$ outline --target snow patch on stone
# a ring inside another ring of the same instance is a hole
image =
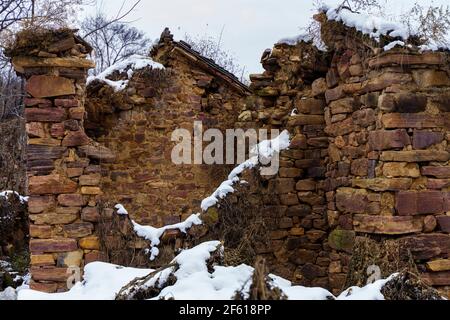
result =
[[[117,209],[117,214],[122,215],[128,215],[128,211],[126,210],[122,204],[116,204],[114,208]]]
[[[137,55],[132,55],[126,59],[115,64],[109,67],[99,74],[95,76],[89,76],[87,79],[87,85],[88,85],[95,80],[98,80],[105,83],[113,88],[115,92],[121,91],[127,87],[129,81],[132,77],[135,70],[139,70],[148,67],[155,69],[164,69],[163,65],[154,61],[150,58],[145,56]],[[123,71],[127,70],[127,80],[120,80],[114,81],[107,78],[117,71],[120,73],[125,72]]]
[[[233,169],[229,175],[227,180],[223,181],[219,187],[208,197],[204,199],[201,204],[201,209],[206,212],[211,207],[217,204],[219,200],[224,198],[228,194],[234,192],[233,185],[240,181],[239,175],[246,169],[250,169],[259,164],[261,159],[269,160],[277,153],[289,147],[290,143],[289,132],[285,130],[278,136],[271,140],[265,140],[254,146],[250,152],[253,156]]]
[[[23,203],[28,202],[29,197],[27,196],[23,196],[18,193],[19,192],[8,190],[0,192],[0,197],[6,198],[13,194],[19,197],[20,202]]]
[[[290,37],[283,38],[276,42],[277,45],[282,44],[291,45],[289,46],[294,46],[301,42],[307,43],[312,42],[314,46],[316,46],[317,49],[321,51],[327,51],[327,47],[320,37],[320,35],[317,35],[317,37],[313,37],[310,33],[303,33],[298,35]]]
[[[172,230],[177,229],[184,233],[190,228],[194,225],[198,225],[202,224],[202,220],[200,218],[200,213],[196,213],[198,214],[193,214],[184,221],[179,223],[165,226],[160,228],[156,228],[151,226],[144,226],[139,224],[132,220],[134,230],[138,236],[150,241],[150,260],[153,261],[158,255],[160,251],[156,248],[160,243],[160,239],[166,230]]]
[[[401,47],[405,46],[405,42],[404,41],[396,40],[391,42],[387,45],[383,47],[384,52],[385,51],[388,51],[392,49],[397,46],[401,46]]]

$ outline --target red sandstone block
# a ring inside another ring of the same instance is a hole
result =
[[[88,222],[84,222],[82,223],[76,223],[65,225],[63,226],[63,230],[66,235],[70,237],[75,238],[85,237],[91,235],[94,229],[94,225]]]
[[[332,89],[328,89],[325,93],[326,102],[328,103],[332,101],[337,100],[344,97],[345,95],[343,88],[343,86],[339,86],[337,87]]]
[[[26,84],[26,91],[32,96],[36,98],[54,97],[58,96],[69,95],[75,94],[75,88],[72,80],[65,78],[56,76],[48,75],[32,75],[28,80]]]
[[[407,130],[401,129],[396,130],[383,130],[373,131],[369,132],[369,150],[384,150],[398,148],[402,148],[405,146],[410,144],[410,140],[409,136],[406,131]]]
[[[432,145],[442,142],[444,138],[444,136],[442,132],[434,132],[415,130],[413,136],[413,148],[416,149],[425,149]]]
[[[399,215],[408,215],[431,214],[444,213],[444,195],[442,192],[433,190],[418,191],[400,191],[396,196],[396,202],[395,207]]]
[[[46,137],[46,133],[44,128],[44,124],[41,122],[30,122],[26,124],[26,131],[28,135],[29,138],[44,138]]]
[[[57,197],[57,199],[59,204],[63,206],[72,207],[83,206],[87,203],[86,202],[81,194],[62,194]]]
[[[63,123],[56,123],[52,124],[50,131],[51,136],[56,138],[60,138],[64,136],[65,128],[65,127]]]
[[[382,116],[382,122],[386,129],[393,128],[415,128],[419,129],[426,128],[434,128],[443,127],[445,123],[442,116],[424,114],[408,113],[390,113]]]
[[[429,178],[427,181],[426,187],[429,189],[439,189],[446,188],[450,186],[450,179],[434,179]]]
[[[43,107],[51,107],[52,105],[52,104],[51,100],[46,99],[32,98],[25,98],[24,101],[25,106],[28,107],[36,106]]]
[[[67,279],[70,275],[68,272],[67,268],[49,267],[31,267],[30,270],[31,276],[32,274],[32,279],[36,281],[53,281],[62,282],[67,280]]]
[[[35,238],[47,239],[52,237],[52,228],[51,226],[41,225],[30,225],[29,228],[30,237]]]
[[[49,252],[47,253],[61,252],[65,252],[74,251],[78,249],[77,245],[77,241],[74,239],[60,238],[62,239],[30,239],[30,251],[37,253],[41,252],[42,253]]]
[[[294,136],[291,141],[290,148],[297,149],[306,149],[307,147],[307,140],[305,135],[301,134],[298,134]]]
[[[74,108],[70,108],[69,111],[69,115],[71,119],[79,120],[83,120],[86,112],[84,107],[76,107]]]
[[[436,166],[425,166],[421,168],[421,171],[422,175],[428,176],[432,176],[440,179],[449,178],[450,178],[450,166],[444,166],[440,167]]]
[[[54,103],[56,106],[69,108],[70,107],[78,107],[79,105],[79,100],[75,99],[56,99],[55,98]]]
[[[420,55],[416,55],[400,54],[389,54],[382,56],[378,56],[375,58],[369,60],[369,68],[377,68],[381,66],[396,65],[404,66],[405,65],[423,64],[430,65],[437,65],[445,63],[445,55],[438,53],[428,53]]]
[[[446,234],[438,233],[430,233],[428,234],[422,234],[411,236],[404,238],[404,243],[405,249],[409,249],[412,254],[414,259],[421,260],[427,260],[441,255],[447,256],[450,252],[450,235]]]
[[[450,271],[442,271],[440,272],[429,272],[422,274],[421,273],[421,278],[427,283],[430,285],[435,286],[445,286],[450,285]]]
[[[42,292],[49,293],[53,293],[57,291],[58,285],[57,283],[39,282],[38,282],[31,280],[30,283],[30,289]]]
[[[161,238],[162,241],[165,242],[166,242],[171,239],[175,239],[181,235],[181,234],[180,230],[176,229],[169,229],[164,232]]]
[[[447,233],[450,233],[450,216],[438,216],[436,217],[438,225],[440,230]]]
[[[28,200],[28,211],[33,214],[40,213],[46,210],[55,206],[55,201],[54,196],[30,196]]]
[[[85,264],[88,264],[92,262],[99,261],[107,261],[107,258],[103,252],[97,251],[92,251],[86,254],[85,253],[84,260]]]
[[[85,134],[84,130],[80,130],[76,131],[70,131],[65,137],[62,142],[62,146],[67,147],[81,146],[89,144],[90,140],[90,138]]]
[[[77,183],[71,180],[58,175],[50,175],[46,176],[34,176],[29,178],[29,195],[51,194],[55,194],[72,193],[76,192],[78,185]]]
[[[92,222],[98,222],[100,218],[100,215],[96,207],[87,207],[82,209],[81,218],[83,221]]]
[[[58,108],[25,108],[25,117],[28,122],[60,122],[66,119],[66,113],[64,109]]]
[[[384,216],[362,215],[358,214],[353,216],[353,220],[354,230],[358,232],[368,233],[373,234],[389,234],[393,235],[413,233],[421,232],[423,227],[423,222],[420,220],[410,216]]]

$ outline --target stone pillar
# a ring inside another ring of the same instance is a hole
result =
[[[99,258],[100,248],[94,225],[98,218],[97,204],[98,196],[102,193],[100,187],[100,166],[85,155],[93,148],[93,143],[85,133],[83,128],[86,79],[88,69],[94,67],[94,63],[86,58],[92,48],[70,31],[49,31],[33,35],[23,33],[18,35],[18,39],[14,47],[8,51],[16,71],[26,79],[25,117],[28,138],[27,155],[27,167],[29,204],[31,266],[31,289],[49,292],[68,290],[67,278],[72,274],[80,274],[85,263]],[[21,47],[25,42],[28,47]]]
[[[252,82],[250,87],[253,91],[254,103],[246,103],[247,110],[241,114],[239,125],[243,127],[287,129],[291,135],[291,146],[280,153],[280,167],[277,176],[268,178],[266,192],[263,196],[264,206],[261,210],[267,229],[268,245],[264,246],[262,252],[268,260],[271,271],[302,285],[329,287],[327,272],[330,264],[330,258],[326,244],[328,226],[326,218],[326,201],[323,183],[325,179],[328,138],[324,131],[325,127],[324,113],[325,103],[324,93],[327,88],[323,77],[326,71],[326,60],[323,53],[307,43],[302,42],[295,45],[276,44],[269,54],[263,53],[262,64],[266,72],[249,76]]]

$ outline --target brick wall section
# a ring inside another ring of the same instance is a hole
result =
[[[12,55],[12,61],[18,73],[26,79],[25,117],[28,138],[27,153],[27,164],[30,228],[31,274],[31,288],[49,292],[67,290],[68,267],[82,267],[86,263],[99,257],[99,243],[96,236],[93,223],[97,217],[97,197],[101,194],[100,183],[99,166],[92,163],[85,155],[86,148],[95,148],[83,130],[85,94],[85,85],[87,69],[93,67],[93,63],[86,59],[87,47],[75,37],[70,30],[57,34],[49,33],[43,36],[53,39],[38,50],[26,49]]]

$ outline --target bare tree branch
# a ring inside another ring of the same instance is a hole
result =
[[[114,23],[118,22],[124,18],[133,11],[136,6],[142,1],[140,0],[139,0],[134,3],[134,4],[129,10],[122,15],[118,16],[115,18],[106,22],[104,25],[100,26],[96,29],[95,29],[84,35],[85,38],[98,31],[101,29],[105,28]],[[124,1],[120,10],[119,9],[119,13],[122,9],[123,5],[126,2]]]
[[[113,64],[123,60],[134,54],[146,54],[150,46],[150,41],[143,32],[135,28],[120,22],[109,23],[107,19],[102,13],[98,13],[95,17],[88,17],[82,22],[81,29],[83,33],[88,34],[84,38],[94,47],[94,57],[96,61],[96,74],[102,71]]]

